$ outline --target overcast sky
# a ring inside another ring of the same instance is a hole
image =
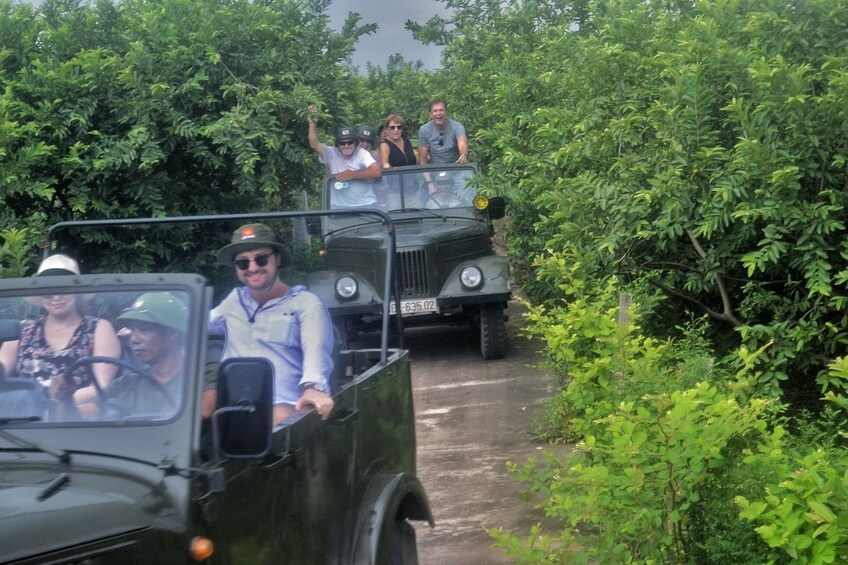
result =
[[[364,74],[367,61],[385,69],[389,55],[400,52],[407,61],[421,60],[427,69],[436,69],[440,63],[441,48],[436,46],[425,46],[414,39],[411,33],[403,27],[407,19],[423,24],[436,14],[445,17],[447,13],[442,2],[435,0],[334,0],[328,10],[332,27],[338,29],[346,18],[349,12],[358,12],[362,17],[360,24],[375,23],[379,25],[378,31],[374,34],[361,38],[353,57],[354,64],[359,67],[360,72]]]

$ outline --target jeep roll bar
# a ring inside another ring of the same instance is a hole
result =
[[[392,296],[394,296],[397,311],[400,312],[400,298],[398,293],[391,293],[392,288],[397,288],[394,273],[394,258],[396,247],[396,235],[393,223],[389,215],[381,210],[370,208],[346,210],[342,209],[280,212],[265,212],[232,214],[141,218],[134,218],[68,221],[56,223],[48,229],[43,254],[45,258],[50,254],[51,243],[58,232],[74,228],[85,228],[119,226],[125,227],[143,225],[237,221],[255,221],[261,219],[276,219],[330,216],[374,216],[385,225],[389,241],[386,263],[386,270],[383,296],[390,297],[389,300],[384,300],[382,307],[383,311],[381,343],[380,364],[385,366],[388,356],[389,316],[389,306]],[[399,345],[402,349],[403,338],[402,325],[402,316],[396,316]]]

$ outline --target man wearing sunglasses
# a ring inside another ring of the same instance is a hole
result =
[[[278,242],[273,231],[263,224],[247,224],[234,231],[230,244],[218,250],[219,263],[234,267],[237,276],[244,286],[234,289],[210,314],[210,333],[224,333],[226,340],[223,357],[265,357],[274,367],[274,420],[275,424],[297,411],[311,405],[322,419],[328,419],[334,403],[329,393],[329,376],[333,366],[332,352],[334,341],[332,324],[326,307],[319,297],[300,286],[290,287],[279,278],[278,269],[289,264],[290,258],[286,248]]]
[[[431,120],[419,127],[418,164],[435,163],[466,163],[468,152],[467,137],[464,125],[457,121],[447,117],[447,102],[443,99],[436,99],[430,105],[429,113]]]
[[[338,181],[363,180],[375,180],[380,178],[382,173],[374,158],[369,151],[359,146],[357,133],[354,129],[347,127],[340,128],[336,133],[334,146],[325,145],[320,142],[317,131],[317,107],[309,106],[307,110],[309,131],[308,135],[310,147],[318,154],[320,162],[325,164],[329,175],[334,175]]]

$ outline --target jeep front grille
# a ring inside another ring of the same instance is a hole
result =
[[[413,249],[398,251],[396,256],[397,260],[397,268],[400,290],[401,299],[425,297],[430,296],[430,291],[428,279],[428,273],[425,249]]]

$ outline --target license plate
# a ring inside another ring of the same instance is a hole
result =
[[[438,312],[435,299],[422,299],[418,300],[402,300],[400,303],[400,311],[402,316],[408,316]],[[390,314],[395,315],[397,312],[397,308],[396,301],[390,301]]]

